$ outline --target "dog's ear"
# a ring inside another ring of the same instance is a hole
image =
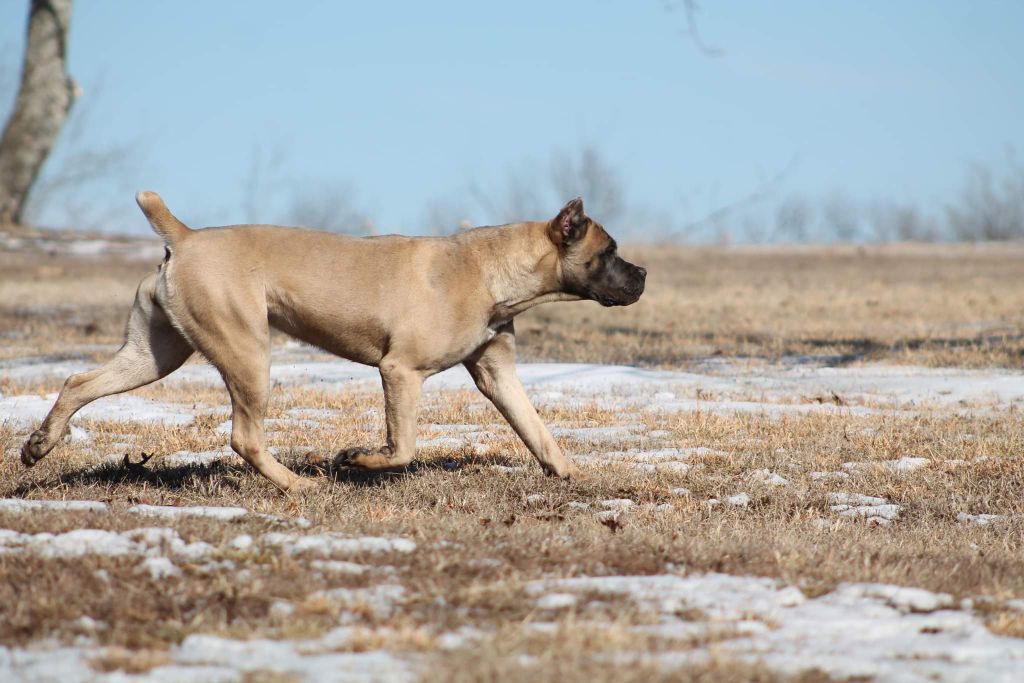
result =
[[[560,247],[567,247],[583,238],[586,234],[589,223],[584,211],[582,198],[576,197],[567,203],[550,223],[548,229],[549,235],[553,242]]]

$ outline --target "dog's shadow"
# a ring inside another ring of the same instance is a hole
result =
[[[196,463],[173,466],[160,466],[159,457],[143,455],[141,461],[133,461],[127,454],[123,460],[86,467],[80,470],[64,471],[46,479],[24,482],[4,495],[21,498],[32,492],[76,486],[95,486],[142,485],[167,491],[182,491],[206,482],[215,482],[241,490],[243,480],[249,477],[262,481],[260,475],[251,467],[239,459],[222,459],[207,463]],[[298,474],[345,485],[371,487],[422,473],[441,471],[454,472],[494,466],[513,466],[523,464],[505,456],[480,456],[473,454],[453,454],[426,460],[415,460],[403,468],[391,470],[366,470],[339,465],[335,466],[332,458],[316,461],[307,457],[286,455],[281,458],[282,463]]]
[[[472,471],[491,466],[503,466],[508,467],[523,464],[504,455],[489,455],[483,456],[470,453],[454,453],[428,459],[415,459],[407,465],[400,468],[383,470],[369,470],[341,465],[336,465],[333,459],[317,463],[304,458],[296,462],[282,461],[297,473],[305,476],[318,477],[325,476],[334,482],[361,486],[374,486],[386,482],[423,473],[442,471],[451,472]]]

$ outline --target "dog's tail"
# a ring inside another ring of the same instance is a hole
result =
[[[137,203],[149,221],[154,231],[162,237],[168,245],[173,245],[177,243],[193,231],[172,214],[159,195],[151,191],[140,191],[136,196]]]

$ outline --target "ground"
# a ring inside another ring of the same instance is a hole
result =
[[[0,680],[277,681],[321,680],[738,681],[1024,681],[1023,467],[1020,410],[1024,403],[1024,282],[1020,246],[755,249],[658,247],[624,250],[650,271],[646,297],[630,309],[559,303],[530,312],[518,322],[522,378],[547,424],[585,476],[569,483],[547,477],[459,368],[427,382],[416,461],[406,472],[367,474],[332,466],[332,454],[348,446],[380,443],[383,402],[374,370],[347,363],[282,338],[276,339],[269,439],[279,459],[323,483],[307,495],[284,497],[244,466],[228,449],[227,396],[213,369],[198,359],[159,384],[94,404],[79,415],[65,443],[32,470],[21,467],[16,449],[47,410],[66,375],[94,366],[115,350],[137,279],[159,262],[159,244],[25,239],[0,252],[0,577]]]

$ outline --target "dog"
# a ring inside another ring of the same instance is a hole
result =
[[[586,215],[581,197],[571,200],[550,220],[475,228],[444,237],[371,236],[358,238],[306,229],[264,225],[243,225],[192,230],[176,218],[155,192],[139,192],[135,200],[165,245],[165,257],[158,270],[141,281],[129,317],[123,345],[106,365],[68,378],[49,414],[21,448],[21,462],[30,467],[50,452],[66,432],[71,416],[91,401],[149,384],[175,371],[197,350],[219,370],[229,392],[232,408],[231,448],[284,492],[296,492],[318,483],[286,468],[268,453],[262,426],[269,399],[270,327],[346,359],[379,368],[386,405],[386,444],[376,449],[350,448],[337,455],[336,463],[372,470],[402,468],[414,458],[420,390],[425,378],[462,362],[480,391],[494,404],[547,473],[565,479],[577,475],[533,407],[516,373],[514,317],[532,307],[546,302],[592,300],[608,307],[635,303],[645,290],[646,270],[619,257],[616,243],[601,225]]]

